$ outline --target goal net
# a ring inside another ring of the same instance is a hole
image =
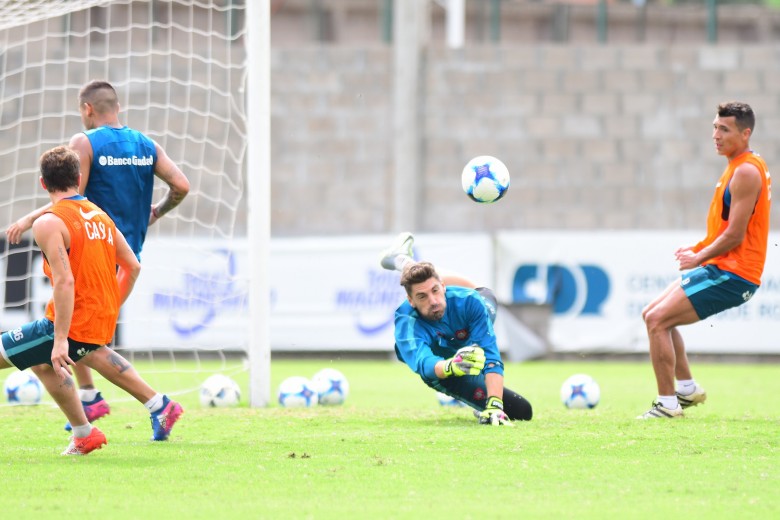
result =
[[[4,231],[9,224],[49,201],[38,181],[38,159],[45,150],[65,143],[82,128],[78,107],[78,91],[88,81],[101,78],[114,84],[120,99],[120,121],[157,141],[187,176],[192,187],[184,203],[150,227],[141,257],[143,270],[135,289],[123,309],[114,346],[132,361],[142,361],[144,377],[151,372],[196,372],[195,382],[205,378],[206,372],[243,372],[247,345],[246,316],[248,293],[247,226],[244,176],[247,141],[245,100],[246,70],[245,2],[238,0],[15,0],[0,0],[0,164],[4,165],[0,173],[0,267],[2,271],[0,329],[7,330],[39,317],[52,291],[42,274],[40,254],[28,231],[20,245],[8,245]],[[168,187],[157,179],[153,201],[161,201]]]

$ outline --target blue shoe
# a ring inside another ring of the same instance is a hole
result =
[[[82,401],[82,405],[84,409],[88,422],[92,423],[100,418],[110,414],[110,408],[106,401],[101,396],[100,392],[98,392],[94,400],[88,402]],[[71,425],[68,421],[64,427],[67,432],[73,430]]]
[[[156,441],[163,441],[167,439],[174,425],[183,413],[183,409],[179,403],[170,400],[167,396],[163,396],[163,406],[161,412],[151,414],[151,424],[153,432],[153,436],[151,440]]]

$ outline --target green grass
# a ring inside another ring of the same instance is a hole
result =
[[[193,390],[176,395],[187,411],[167,443],[149,443],[150,430],[145,409],[105,384],[100,384],[112,405],[112,415],[97,422],[109,438],[109,446],[84,458],[59,456],[67,441],[60,412],[51,406],[0,408],[3,436],[0,453],[3,481],[0,515],[11,518],[134,518],[168,516],[179,518],[585,518],[780,518],[780,452],[778,440],[778,365],[693,364],[695,375],[708,391],[708,402],[687,412],[685,419],[674,421],[638,421],[633,418],[647,409],[656,393],[650,363],[570,363],[532,362],[507,366],[507,385],[526,396],[534,404],[535,420],[508,428],[480,427],[466,410],[439,407],[434,394],[398,362],[354,361],[274,361],[272,369],[272,389],[287,375],[310,376],[321,367],[332,366],[347,374],[352,390],[345,406],[302,410],[270,408],[201,409]],[[596,410],[568,411],[558,401],[559,386],[566,377],[579,371],[593,375],[601,385],[602,399]],[[211,372],[166,374],[136,363],[149,382],[161,389],[192,389]],[[246,373],[232,374],[246,392]]]

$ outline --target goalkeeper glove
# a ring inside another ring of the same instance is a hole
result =
[[[509,418],[503,409],[503,400],[494,396],[488,398],[485,410],[479,413],[478,418],[480,424],[499,426],[497,425],[513,426]]]
[[[452,376],[478,375],[484,367],[486,358],[483,349],[476,345],[460,348],[453,357],[446,360],[444,367],[444,378]]]

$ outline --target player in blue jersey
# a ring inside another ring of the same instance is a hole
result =
[[[74,135],[68,145],[79,154],[82,180],[78,190],[108,214],[123,234],[139,260],[148,226],[179,205],[189,191],[189,181],[160,145],[142,133],[121,124],[119,118],[120,107],[117,94],[112,85],[106,81],[94,80],[82,87],[79,94],[79,108],[84,131]],[[80,388],[80,396],[89,420],[94,421],[109,413],[110,408],[96,388],[89,367],[76,363],[74,369]],[[48,204],[14,222],[6,231],[9,243],[19,243],[22,235],[52,204]],[[168,191],[162,200],[152,205],[153,190],[155,176],[167,183]]]
[[[383,253],[381,264],[385,269],[401,271],[401,285],[406,289],[407,299],[397,309],[395,315],[395,348],[397,357],[419,375],[426,385],[461,401],[474,408],[480,424],[511,425],[511,420],[530,420],[533,414],[531,404],[517,393],[504,387],[504,368],[493,328],[498,302],[490,289],[478,286],[466,278],[452,274],[441,277],[431,263],[415,261],[412,256],[413,234],[403,232],[388,250]]]

